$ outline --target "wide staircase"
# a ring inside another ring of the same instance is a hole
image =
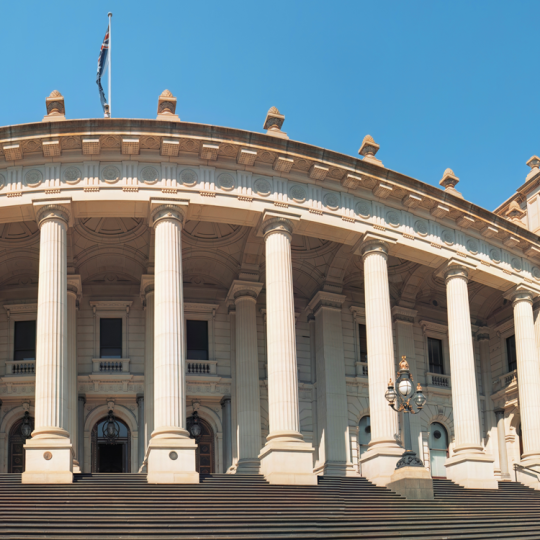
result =
[[[22,485],[20,474],[0,474],[0,539],[105,539],[151,540],[170,539],[208,540],[227,539],[395,539],[425,540],[460,539],[540,539],[540,493],[516,483],[500,483],[500,490],[467,490],[447,480],[434,480],[435,501],[409,501],[385,488],[375,486],[363,478],[338,478],[320,477],[318,486],[270,486],[262,476],[234,475],[204,475],[199,485],[150,485],[142,474],[77,474],[72,485]]]

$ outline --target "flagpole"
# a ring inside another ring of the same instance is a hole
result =
[[[108,79],[108,91],[109,113],[109,117],[113,118],[112,117],[112,110],[111,83],[112,61],[112,34],[111,30],[112,14],[111,12],[108,13],[109,23],[109,40],[108,63],[109,70]]]

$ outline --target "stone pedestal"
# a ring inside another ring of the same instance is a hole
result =
[[[69,217],[68,211],[63,206],[47,205],[37,210],[37,218],[40,229],[40,247],[37,332],[35,410],[35,428],[31,438],[24,446],[26,454],[26,464],[22,479],[22,483],[71,483],[73,479],[73,451],[68,430],[72,427],[69,408],[70,404],[69,355],[67,333],[67,229]]]
[[[168,204],[160,206],[153,211],[152,215],[155,232],[155,285],[154,300],[155,304],[154,367],[154,429],[149,447],[147,466],[149,483],[199,483],[199,475],[195,469],[196,442],[191,439],[186,429],[185,352],[181,235],[183,212],[180,207]]]
[[[447,476],[451,480],[467,488],[498,489],[498,484],[494,474],[493,458],[485,453],[481,442],[478,397],[467,284],[469,269],[460,261],[450,261],[442,271],[446,282],[448,310],[448,324],[450,360],[452,379],[452,398],[455,432],[454,455],[446,461]]]
[[[495,413],[497,421],[497,430],[499,453],[500,472],[502,481],[511,481],[511,477],[509,473],[507,452],[506,445],[504,410],[499,408]]]
[[[403,449],[398,443],[399,438],[398,415],[388,404],[385,395],[390,379],[395,379],[396,374],[387,263],[388,251],[388,243],[374,235],[367,235],[361,249],[364,263],[366,328],[368,341],[369,398],[372,438],[367,451],[363,454],[361,460],[362,474],[375,484],[385,486],[390,482],[397,463],[403,453]]]
[[[296,358],[296,341],[291,252],[292,224],[289,220],[274,216],[264,223],[263,227],[266,249],[266,277],[268,376],[269,431],[266,444],[260,454],[262,472],[271,484],[317,484],[317,479],[313,471],[313,447],[304,441],[300,430],[298,384],[298,370]],[[237,362],[237,375],[240,368]]]
[[[428,470],[423,467],[404,467],[396,470],[392,475],[390,482],[387,487],[392,490],[408,499],[415,500],[419,499],[428,500],[434,500],[433,480]]]

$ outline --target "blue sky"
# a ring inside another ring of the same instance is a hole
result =
[[[522,184],[528,171],[525,162],[540,151],[538,136],[540,73],[538,35],[540,8],[539,1],[455,0],[451,2],[410,0],[350,1],[258,1],[152,2],[114,0],[85,2],[15,2],[0,0],[3,22],[0,33],[3,75],[0,86],[0,126],[41,120],[45,110],[45,97],[55,88],[65,96],[68,118],[102,117],[95,77],[97,57],[107,24],[107,11],[113,11],[113,117],[156,118],[157,96],[167,87],[178,99],[177,111],[182,120],[260,131],[268,108],[275,104],[286,117],[284,129],[294,139],[355,156],[364,136],[370,133],[382,147],[378,155],[387,167],[437,186],[446,167],[452,168],[461,181],[457,187],[471,201],[492,211]]]

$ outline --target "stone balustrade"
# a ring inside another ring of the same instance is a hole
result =
[[[17,360],[13,361],[6,361],[6,374],[7,376],[11,375],[18,376],[24,375],[35,376],[35,360]]]
[[[439,374],[428,372],[426,374],[427,382],[427,386],[441,387],[451,389],[451,379],[450,375]]]
[[[217,375],[217,361],[199,360],[188,360],[186,374],[189,375]]]
[[[93,369],[94,374],[98,373],[102,374],[106,373],[117,374],[130,372],[130,359],[114,359],[98,358],[96,359],[92,359]]]

